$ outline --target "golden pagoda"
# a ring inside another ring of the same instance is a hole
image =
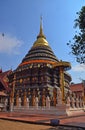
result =
[[[40,25],[40,30],[39,35],[38,35],[36,40],[31,48],[22,60],[22,61],[19,65],[9,76],[9,86],[11,89],[10,98],[10,102],[14,104],[14,106],[19,106],[19,102],[21,102],[21,106],[26,106],[27,104],[28,99],[29,101],[29,106],[35,106],[36,104],[35,100],[37,97],[38,102],[38,106],[45,107],[46,105],[46,100],[48,96],[50,101],[50,106],[55,106],[61,101],[62,104],[65,104],[66,94],[68,93],[69,89],[69,84],[71,80],[71,76],[65,71],[70,70],[71,66],[69,62],[62,61],[57,58],[51,48],[43,32],[42,24],[42,20],[41,18]]]

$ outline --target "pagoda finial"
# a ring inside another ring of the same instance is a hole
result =
[[[44,33],[43,32],[42,21],[42,15],[40,18],[40,34]]]
[[[46,39],[46,38],[43,32],[42,19],[42,15],[40,18],[40,31],[38,36],[37,37],[37,38],[42,37]]]

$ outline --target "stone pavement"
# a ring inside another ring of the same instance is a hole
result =
[[[39,114],[30,114],[23,112],[24,113],[17,112],[19,113],[15,112],[0,112],[0,118],[3,119],[11,120],[12,122],[12,120],[15,121],[19,121],[27,123],[35,124],[39,124],[50,125],[50,121],[55,119],[59,119],[60,121],[60,125],[69,125],[76,126],[85,127],[85,112],[83,112],[79,114],[79,113],[68,116],[59,116],[47,114],[41,114],[43,115]]]

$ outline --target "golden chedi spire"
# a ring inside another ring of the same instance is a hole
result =
[[[49,46],[49,45],[43,32],[42,21],[42,16],[40,19],[40,31],[37,37],[37,40],[34,42],[33,47],[37,46],[41,46],[44,45]]]
[[[40,22],[40,31],[38,37],[37,35],[37,39],[40,37],[42,37],[46,39],[46,38],[43,32],[42,21],[42,17],[41,15]]]

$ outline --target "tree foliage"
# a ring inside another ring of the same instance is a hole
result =
[[[69,45],[71,48],[71,53],[76,57],[76,61],[80,63],[84,63],[85,65],[85,7],[84,5],[78,13],[77,11],[77,15],[78,17],[79,18],[75,19],[74,23],[75,21],[74,27],[77,28],[78,28],[79,32],[78,33],[76,32],[73,38],[73,41],[68,41],[70,42],[66,44]]]

